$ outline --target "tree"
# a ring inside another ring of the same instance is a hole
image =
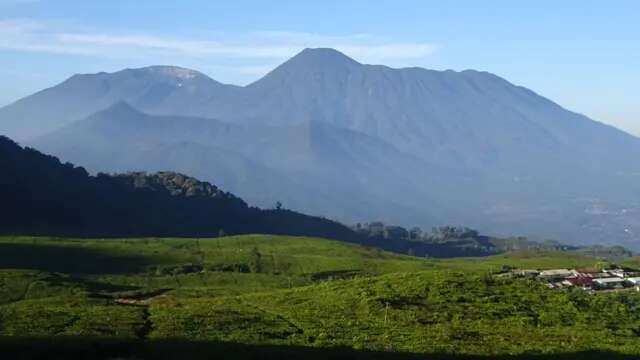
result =
[[[383,237],[384,235],[385,226],[384,223],[380,222],[372,222],[366,225],[369,237]]]
[[[410,229],[409,234],[409,238],[412,240],[420,240],[422,237],[422,229],[419,227],[414,227]]]
[[[390,239],[395,240],[406,239],[409,237],[409,233],[405,228],[398,226],[386,226],[383,231],[383,235],[385,239]]]

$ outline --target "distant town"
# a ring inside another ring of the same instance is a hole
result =
[[[548,287],[553,289],[580,288],[587,291],[601,291],[610,290],[633,289],[640,292],[640,272],[635,270],[620,268],[603,269],[591,268],[578,268],[574,269],[552,269],[544,270],[522,269],[512,270],[509,274],[516,277],[533,278],[545,282]]]

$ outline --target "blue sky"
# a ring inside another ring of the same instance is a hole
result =
[[[417,66],[435,69],[475,69],[489,71],[546,96],[572,110],[640,135],[640,20],[640,1],[627,0],[609,1],[568,0],[562,1],[447,1],[346,1],[200,1],[192,0],[172,1],[0,0],[0,106],[54,84],[76,73],[107,71],[157,64],[173,64],[197,69],[222,82],[246,85],[305,47],[334,47],[362,62],[383,64],[396,67]]]

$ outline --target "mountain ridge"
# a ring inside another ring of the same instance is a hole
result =
[[[437,71],[418,68],[395,69],[383,66],[362,64],[334,50],[308,48],[254,83],[241,87],[222,85],[193,87],[193,94],[159,77],[150,79],[131,70],[120,81],[108,76],[109,91],[84,92],[88,99],[57,89],[58,98],[33,103],[16,117],[22,127],[38,128],[29,124],[57,122],[57,128],[26,142],[42,150],[100,171],[101,166],[108,170],[118,158],[132,160],[123,170],[189,170],[208,180],[213,180],[262,205],[283,201],[294,209],[351,222],[381,220],[406,225],[432,226],[444,223],[462,223],[494,235],[518,234],[578,242],[636,241],[625,229],[640,233],[640,223],[633,217],[640,207],[635,195],[639,190],[640,158],[640,139],[571,111],[531,91],[490,73],[475,71]],[[105,115],[101,123],[108,131],[90,125],[87,118],[122,100],[142,114]],[[91,114],[71,120],[57,115],[53,101],[79,113],[80,109]],[[4,108],[0,110],[0,133],[13,122]],[[216,177],[216,168],[233,174]],[[101,89],[103,85],[91,83],[86,87]],[[260,185],[259,177],[271,179]],[[588,210],[594,207],[606,209],[595,212]],[[92,137],[97,144],[87,144]]]

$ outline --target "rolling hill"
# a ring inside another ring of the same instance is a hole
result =
[[[507,266],[520,269],[591,266],[599,261],[593,258],[564,252],[520,252],[481,258],[459,259],[422,259],[320,238],[256,235],[245,235],[210,239],[151,238],[97,239],[18,237],[0,237],[0,346],[9,357],[58,359],[171,358],[209,359],[232,353],[234,358],[247,359],[281,358],[312,359],[479,359],[496,358],[519,359],[630,359],[640,353],[637,341],[639,298],[634,290],[590,294],[582,290],[552,290],[535,280],[500,276],[492,271]]]

